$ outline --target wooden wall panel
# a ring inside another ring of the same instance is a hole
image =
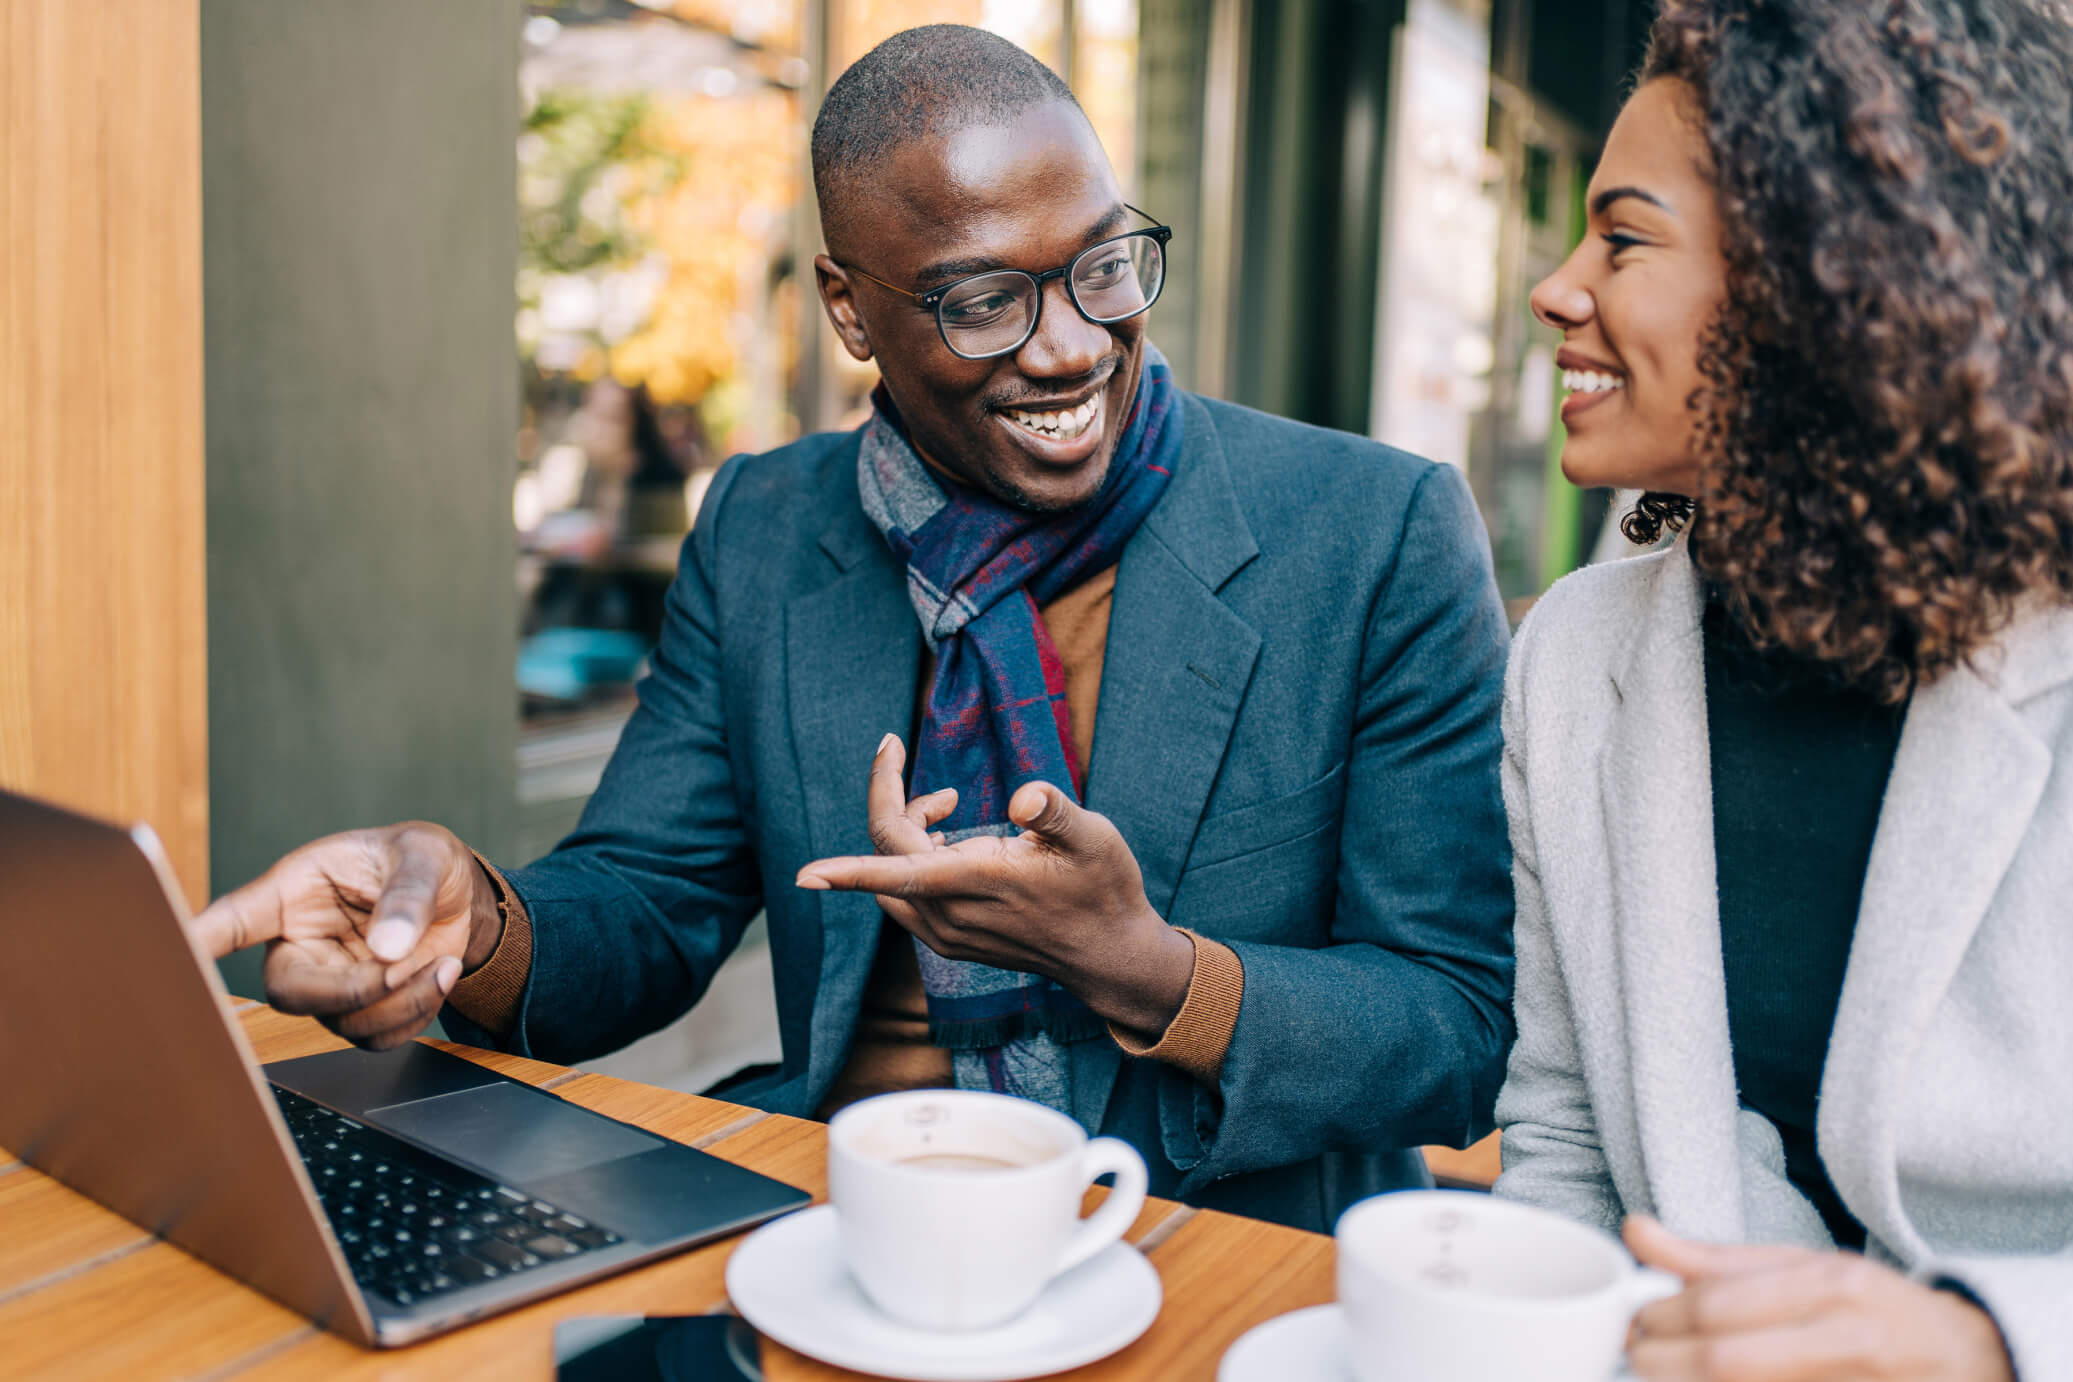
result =
[[[0,0],[0,483],[0,783],[117,819],[146,819],[161,833],[191,899],[207,897],[208,837],[200,121],[198,0]]]

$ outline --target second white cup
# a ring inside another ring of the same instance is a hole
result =
[[[1029,1308],[1052,1278],[1085,1262],[1123,1236],[1143,1208],[1148,1184],[1145,1163],[1132,1146],[1114,1138],[1089,1138],[1072,1118],[1030,1101],[985,1092],[922,1090],[880,1096],[853,1104],[836,1115],[829,1126],[829,1182],[844,1258],[862,1290],[887,1316],[924,1329],[961,1332],[1001,1324]],[[1093,1216],[1079,1217],[1084,1192],[1095,1179],[1113,1172],[1115,1187]]]
[[[1606,1382],[1618,1365],[1632,1316],[1641,1306],[1682,1289],[1676,1277],[1637,1266],[1616,1238],[1546,1210],[1467,1191],[1411,1191],[1376,1196],[1350,1207],[1337,1225],[1338,1292],[1358,1382],[1456,1382],[1460,1379],[1532,1378],[1535,1382]]]

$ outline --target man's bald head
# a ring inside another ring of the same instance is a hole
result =
[[[951,133],[975,125],[1008,125],[1031,107],[1058,101],[1079,109],[1066,84],[1038,59],[1009,41],[981,29],[940,23],[909,29],[889,37],[841,74],[822,101],[811,138],[811,159],[824,236],[834,250],[856,196],[868,193],[869,175],[906,144],[921,137]]]

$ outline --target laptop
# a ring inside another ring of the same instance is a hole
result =
[[[215,965],[188,937],[186,908],[157,839],[145,825],[128,831],[0,791],[0,1049],[21,1054],[0,1092],[0,1147],[320,1324],[366,1347],[399,1346],[756,1224],[810,1203],[804,1192],[415,1042],[381,1055],[352,1049],[260,1066],[233,1015]]]

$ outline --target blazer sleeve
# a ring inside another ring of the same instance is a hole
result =
[[[1513,1001],[1517,1035],[1495,1113],[1501,1130],[1502,1173],[1493,1190],[1496,1194],[1556,1210],[1568,1217],[1618,1232],[1624,1211],[1602,1150],[1590,1096],[1582,1074],[1573,1011],[1554,943],[1541,874],[1526,775],[1526,722],[1520,688],[1528,663],[1529,630],[1523,631],[1510,674],[1504,709],[1503,797],[1509,824],[1516,909],[1515,938],[1517,974]]]
[[[675,1020],[698,999],[763,902],[760,878],[736,791],[727,744],[715,580],[719,518],[744,456],[724,466],[710,486],[668,592],[662,637],[639,688],[636,708],[575,831],[542,860],[505,876],[531,919],[532,960],[514,1024],[501,1036],[481,1028],[448,1004],[441,1017],[455,1039],[567,1064],[614,1050]]]
[[[1163,1075],[1160,1115],[1164,1150],[1185,1177],[1182,1195],[1225,1176],[1303,1161],[1330,1150],[1360,1151],[1468,1141],[1487,1129],[1510,1035],[1511,901],[1497,772],[1502,677],[1508,633],[1489,563],[1488,540],[1463,478],[1449,467],[1433,466],[1412,489],[1389,575],[1380,583],[1367,617],[1341,827],[1336,907],[1324,948],[1233,942],[1243,969],[1243,997],[1228,1049],[1214,1084],[1169,1069]]]
[[[2006,1343],[2018,1382],[2050,1382],[2073,1377],[2073,1252],[2043,1257],[1956,1256],[1933,1259],[1917,1268],[1911,1275],[1933,1284],[1955,1282],[1993,1317]]]

